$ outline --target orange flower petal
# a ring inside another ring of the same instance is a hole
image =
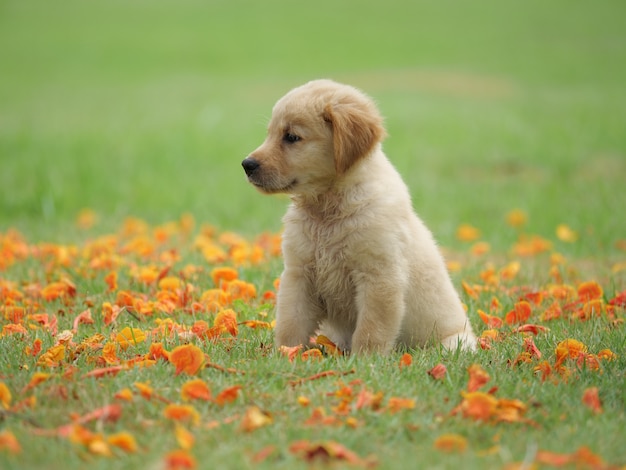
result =
[[[428,375],[430,375],[433,379],[438,380],[440,380],[444,378],[447,372],[447,369],[445,365],[441,363],[439,363],[430,370],[428,371]]]
[[[512,227],[517,228],[521,227],[527,223],[528,217],[525,211],[518,209],[514,209],[507,213],[506,218],[506,223]]]
[[[573,359],[577,359],[587,351],[586,345],[579,341],[574,339],[567,339],[557,344],[556,350],[556,364],[557,366],[563,363],[567,358]]]
[[[531,355],[533,357],[540,359],[542,355],[541,351],[539,350],[535,344],[533,339],[532,336],[529,336],[524,338],[524,345],[525,351]]]
[[[247,301],[254,299],[257,295],[256,288],[253,284],[249,283],[236,279],[229,282],[224,282],[224,287],[227,292],[231,295],[233,299],[239,299]]]
[[[37,365],[52,367],[56,367],[65,357],[66,348],[63,344],[59,344],[50,348],[44,353],[40,356],[37,362]]]
[[[571,454],[564,454],[556,453],[549,451],[540,450],[536,452],[535,461],[540,464],[549,465],[555,467],[561,467],[569,464],[572,460]]]
[[[335,356],[344,354],[334,342],[324,335],[318,335],[315,340],[315,344],[323,347],[326,352],[330,354]]]
[[[603,291],[601,287],[597,282],[594,281],[584,282],[585,283],[580,284],[577,290],[578,300],[582,302],[588,302],[595,299],[600,299],[603,295]]]
[[[597,355],[599,359],[611,361],[617,359],[618,357],[616,354],[609,349],[604,349],[600,351],[599,351]]]
[[[407,353],[404,353],[401,358],[399,362],[399,367],[401,368],[410,366],[412,363],[413,358],[412,358],[411,354]]]
[[[231,309],[226,309],[218,313],[214,321],[214,327],[219,329],[221,331],[230,333],[233,336],[237,336],[238,332],[238,327],[236,315],[235,311]]]
[[[290,362],[293,362],[303,348],[303,345],[299,345],[297,346],[292,347],[284,346],[280,346],[279,351],[283,356],[287,356]]]
[[[322,350],[318,349],[314,348],[315,349],[311,349],[304,351],[301,355],[301,359],[305,361],[311,359],[315,359],[319,360],[323,358]]]
[[[112,365],[119,363],[119,359],[116,354],[116,344],[109,342],[104,345],[102,349],[101,356],[107,364]]]
[[[335,460],[347,462],[349,464],[367,467],[373,464],[369,459],[362,459],[355,453],[339,443],[332,441],[328,441],[321,443],[313,443],[309,441],[303,440],[292,443],[289,448],[290,452],[297,455],[308,463],[316,462],[321,459],[322,461]]]
[[[501,399],[498,401],[495,415],[496,421],[513,423],[514,422],[519,422],[523,420],[523,415],[527,408],[525,404],[519,400]]]
[[[578,234],[566,224],[559,224],[556,229],[556,235],[558,239],[564,242],[571,243],[575,242],[578,238]]]
[[[588,448],[585,446],[581,446],[577,451],[572,454],[572,460],[576,465],[577,467],[600,468],[605,467],[605,462],[601,457],[594,453]]]
[[[76,287],[71,281],[67,280],[63,280],[58,282],[52,282],[42,289],[41,294],[44,300],[48,301],[52,301],[60,298],[75,297],[76,293]]]
[[[184,426],[177,422],[175,429],[175,436],[178,443],[181,448],[185,450],[190,450],[193,446],[195,442],[195,438],[193,434],[188,430]]]
[[[506,280],[511,280],[515,278],[519,272],[521,267],[521,263],[517,261],[512,261],[500,270],[500,275],[501,279]]]
[[[186,345],[179,346],[170,352],[169,360],[176,368],[175,374],[178,375],[183,372],[189,375],[195,375],[202,367],[205,361],[205,356],[203,351],[195,345],[188,344]]]
[[[108,290],[112,292],[118,289],[118,275],[116,271],[111,271],[105,276],[104,280],[108,287]]]
[[[582,400],[583,404],[592,410],[597,414],[602,413],[602,407],[598,389],[597,387],[592,387],[586,389],[583,394]]]
[[[175,276],[166,276],[159,281],[158,286],[162,291],[167,291],[174,292],[181,289],[182,283],[181,279]]]
[[[31,378],[29,382],[22,391],[22,393],[36,387],[50,378],[52,374],[40,372],[35,372]],[[0,398],[2,395],[2,384],[0,384]]]
[[[5,409],[9,409],[12,399],[12,395],[9,389],[5,383],[4,382],[0,382],[0,402]]]
[[[498,400],[490,394],[476,391],[477,392],[462,392],[463,398],[460,408],[464,417],[470,418],[475,420],[486,421],[490,419],[495,414],[498,404]]]
[[[195,379],[185,383],[181,388],[181,393],[182,399],[186,401],[194,399],[209,401],[212,397],[211,392],[207,384],[203,380],[199,379]]]
[[[115,394],[114,397],[115,398],[119,400],[128,401],[132,401],[133,395],[132,391],[128,388],[124,388]]]
[[[555,301],[547,308],[541,316],[541,321],[548,321],[556,319],[561,318],[563,314],[563,312],[559,303]]]
[[[223,390],[216,396],[215,401],[218,405],[222,405],[233,402],[237,398],[242,387],[238,385],[233,386]]]
[[[165,455],[164,460],[164,464],[165,470],[173,470],[194,469],[197,467],[197,463],[195,459],[188,451],[184,450],[177,450],[169,452]]]
[[[6,450],[13,454],[19,454],[22,450],[19,442],[12,432],[3,429],[0,433],[0,451]]]
[[[536,335],[540,332],[544,332],[549,331],[549,328],[540,325],[532,324],[525,324],[515,329],[514,332],[521,333],[533,333],[531,334]]]
[[[165,350],[163,344],[159,342],[156,343],[151,343],[149,351],[147,355],[146,354],[146,359],[150,359],[157,360],[161,359],[169,362],[170,352]]]
[[[138,446],[134,437],[134,436],[127,432],[123,432],[125,431],[108,436],[107,441],[108,443],[129,453],[133,453],[138,450]]]
[[[503,321],[501,318],[491,315],[490,315],[483,311],[479,309],[478,310],[478,314],[482,321],[490,328],[499,328],[503,325]]]
[[[529,302],[525,301],[520,301],[514,304],[514,309],[506,314],[505,318],[506,324],[522,323],[526,322],[530,316],[532,312],[532,310]]]
[[[415,409],[415,401],[414,399],[395,397],[390,397],[387,406],[388,411],[392,413],[398,412],[404,409]]]
[[[473,364],[468,368],[469,378],[468,384],[467,388],[468,392],[474,392],[480,388],[487,383],[490,379],[489,375],[481,366],[477,364]]]
[[[211,276],[216,287],[221,287],[222,281],[228,281],[226,282],[232,281],[238,278],[238,271],[231,267],[220,267],[214,268],[211,272]]]
[[[146,339],[146,335],[142,330],[137,328],[126,327],[116,335],[116,340],[119,345],[124,349],[132,345],[135,346],[140,343],[144,342]]]
[[[468,446],[468,443],[466,438],[458,434],[443,434],[437,438],[434,442],[434,448],[440,451],[448,453],[462,453],[466,451]]]
[[[261,427],[271,424],[273,420],[270,414],[262,410],[256,406],[252,406],[247,408],[241,421],[240,426],[240,430],[247,432],[251,432]]]
[[[458,240],[467,242],[470,241],[474,241],[480,237],[480,231],[476,228],[468,224],[461,224],[457,229],[456,235]]]
[[[147,383],[139,382],[135,382],[134,385],[139,391],[141,396],[146,399],[149,400],[152,398],[153,394],[153,388],[149,385]]]
[[[166,418],[171,419],[177,421],[189,421],[194,424],[198,424],[200,420],[200,416],[196,409],[190,405],[168,404],[162,413]]]
[[[116,366],[94,369],[89,372],[85,374],[85,377],[89,377],[100,378],[110,375],[117,375],[120,371],[128,369],[128,365],[116,365]]]

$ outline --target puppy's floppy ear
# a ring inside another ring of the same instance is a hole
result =
[[[342,175],[357,161],[368,154],[386,135],[382,118],[373,103],[352,96],[348,96],[328,104],[324,110],[324,119],[332,125],[335,165],[337,174]]]

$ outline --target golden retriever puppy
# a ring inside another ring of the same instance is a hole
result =
[[[266,140],[242,162],[249,181],[263,193],[288,193],[292,201],[284,218],[283,250],[284,266],[277,298],[275,336],[277,346],[308,345],[311,336],[319,332],[325,334],[341,348],[354,353],[387,353],[397,345],[412,347],[440,343],[446,348],[475,349],[476,340],[461,302],[448,274],[442,257],[429,231],[413,210],[409,193],[401,177],[383,153],[381,143],[386,134],[380,114],[372,100],[355,88],[328,80],[315,80],[292,90],[274,105]]]

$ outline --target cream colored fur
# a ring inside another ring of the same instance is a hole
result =
[[[328,80],[316,80],[294,89],[275,104],[265,142],[243,162],[249,181],[265,193],[287,192],[293,200],[284,218],[283,252],[284,264],[277,301],[275,337],[277,345],[308,345],[310,337],[320,330],[346,351],[388,353],[396,344],[411,347],[440,343],[447,348],[475,349],[476,340],[466,314],[448,274],[442,257],[430,232],[414,212],[408,190],[398,173],[383,153],[381,143],[385,136],[382,120],[374,103],[355,88]]]

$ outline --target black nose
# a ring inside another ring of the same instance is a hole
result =
[[[249,176],[254,173],[256,169],[260,166],[260,163],[256,160],[250,157],[248,157],[242,161],[242,165],[247,176]]]

